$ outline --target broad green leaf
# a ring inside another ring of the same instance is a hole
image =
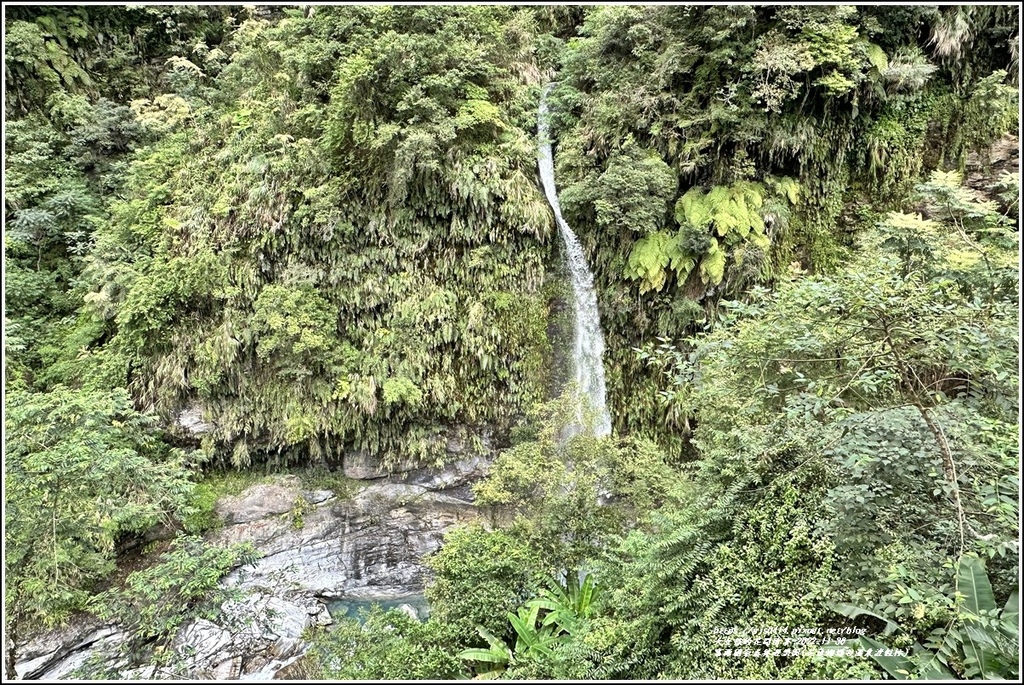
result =
[[[492,649],[496,649],[500,648],[507,649],[504,641],[496,637],[492,633],[482,626],[478,625],[476,629],[477,629],[478,634],[486,640]]]
[[[958,590],[964,597],[963,607],[974,616],[981,616],[983,612],[991,612],[997,609],[991,585],[984,567],[984,563],[979,557],[961,557],[958,578]]]
[[[562,602],[550,599],[538,598],[527,601],[526,606],[533,607],[535,606],[542,609],[546,609],[550,611],[557,611],[563,607]]]
[[[527,626],[526,622],[518,616],[509,612],[507,617],[520,639],[525,643],[527,647],[531,647],[537,643],[538,637],[535,629],[533,625]]]
[[[868,42],[866,47],[867,59],[880,73],[884,73],[889,68],[889,61],[887,55],[881,47],[874,43]]]
[[[1012,625],[1014,629],[1019,629],[1019,596],[1018,591],[1014,590],[1010,595],[1001,613],[1000,617],[1007,625]]]
[[[996,655],[992,652],[997,648],[990,637],[981,628],[974,626],[965,626],[965,634],[962,640],[962,644],[965,658],[964,663],[967,668],[968,677],[980,676],[982,678],[989,678],[997,666],[994,662]]]
[[[902,680],[910,678],[916,671],[916,667],[913,661],[909,657],[899,656],[888,656],[871,654],[871,658],[875,661],[894,678]],[[860,636],[857,641],[865,648],[874,651],[881,649],[887,649],[887,646],[871,638]]]
[[[881,635],[886,637],[899,629],[898,625],[885,617],[872,611],[846,603],[831,603],[827,606],[833,610],[852,619],[862,615],[870,616],[883,622],[886,626]]]
[[[508,664],[509,658],[507,654],[501,654],[491,650],[479,648],[464,649],[459,653],[459,657],[463,659],[493,663]]]

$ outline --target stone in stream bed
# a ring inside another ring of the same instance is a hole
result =
[[[130,679],[271,679],[286,674],[307,649],[301,633],[307,628],[333,622],[320,597],[346,598],[359,602],[395,602],[395,607],[422,620],[427,616],[416,600],[428,576],[421,557],[438,550],[446,532],[456,525],[476,520],[479,515],[465,491],[469,484],[485,472],[489,461],[473,455],[441,469],[423,469],[373,482],[344,502],[329,491],[306,491],[297,477],[285,476],[252,486],[235,497],[223,497],[216,507],[226,526],[207,537],[211,543],[225,545],[248,541],[264,556],[253,565],[233,572],[223,582],[242,591],[248,598],[224,606],[223,614],[213,622],[197,619],[183,626],[172,642],[174,671],[129,663],[116,648],[126,637],[118,629],[84,617],[63,631],[53,631],[19,648],[17,670],[20,677],[65,678],[90,658]],[[295,506],[301,506],[301,517],[294,516]]]

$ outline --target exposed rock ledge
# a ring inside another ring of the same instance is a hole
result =
[[[92,658],[130,679],[270,679],[304,653],[303,630],[332,622],[321,598],[345,596],[366,599],[386,599],[421,592],[427,576],[421,558],[439,549],[444,535],[453,526],[478,518],[468,484],[482,476],[490,461],[486,456],[470,456],[440,469],[415,470],[372,482],[348,500],[339,500],[331,490],[303,491],[298,477],[284,476],[251,487],[237,497],[224,497],[216,506],[226,525],[208,538],[217,545],[251,541],[263,556],[253,565],[234,571],[223,582],[246,591],[243,601],[226,604],[217,624],[202,619],[188,623],[173,641],[175,672],[139,667],[117,656],[116,648],[126,637],[115,627],[90,619],[80,620],[63,629],[42,635],[19,647],[18,676],[23,679],[55,679],[74,676],[73,671]]]

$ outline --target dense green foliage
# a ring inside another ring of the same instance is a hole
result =
[[[977,259],[964,272],[938,255],[944,244],[963,245],[954,231],[935,238],[929,263],[907,269],[880,238],[895,227],[891,218],[881,223],[878,240],[866,235],[861,257],[832,276],[795,277],[772,293],[760,290],[749,303],[731,305],[716,331],[697,340],[685,355],[668,345],[641,356],[662,366],[675,389],[662,399],[696,420],[694,442],[702,457],[695,467],[696,488],[688,501],[654,514],[652,531],[636,530],[625,538],[612,563],[614,586],[624,588],[612,611],[628,620],[625,635],[655,637],[669,627],[674,637],[654,653],[648,673],[743,677],[810,677],[821,667],[814,662],[708,659],[710,625],[842,626],[823,606],[839,598],[905,624],[914,635],[926,635],[947,620],[953,563],[972,552],[989,559],[1004,601],[1016,583],[1018,491],[1016,306],[1006,300],[975,297],[977,278],[995,286],[1004,278]],[[997,249],[1006,233],[986,234],[982,248],[1008,255],[1017,238]]]
[[[58,386],[46,393],[10,392],[5,420],[5,572],[6,582],[5,609],[12,625],[24,621],[60,622],[70,610],[84,607],[91,584],[115,568],[115,543],[124,533],[143,532],[162,520],[165,512],[188,509],[192,484],[180,454],[160,442],[149,430],[151,422],[132,409],[125,392],[81,392]]]
[[[1001,609],[996,606],[992,587],[981,560],[973,556],[965,556],[960,561],[956,581],[956,596],[947,598],[947,605],[954,618],[931,633],[925,647],[916,642],[910,655],[896,657],[874,656],[875,660],[894,678],[905,679],[912,677],[942,679],[951,679],[950,661],[961,665],[967,678],[1004,679],[1018,677],[1019,600],[1017,592],[1012,593]],[[865,614],[881,620],[886,626],[884,634],[900,631],[900,626],[879,615],[853,605],[836,605],[837,611],[852,618]],[[874,639],[861,636],[857,642],[876,649],[883,646]],[[915,599],[913,592],[908,594],[908,601]]]
[[[160,523],[196,535],[217,526],[213,503],[263,472],[313,465],[340,497],[351,487],[332,470],[353,453],[391,465],[442,461],[451,429],[486,428],[500,453],[474,492],[486,523],[453,531],[431,560],[430,621],[380,611],[313,636],[305,674],[325,678],[852,678],[915,675],[1015,677],[1019,556],[1019,174],[986,170],[991,144],[1018,129],[1018,12],[1006,6],[601,6],[16,7],[5,9],[5,612],[13,640],[83,609],[131,628],[133,659],[224,602],[220,577],[252,555],[182,536],[152,565],[116,575],[118,549]],[[536,180],[535,110],[548,81],[560,203],[595,273],[614,435],[562,437],[576,411],[563,380],[566,287],[554,219]],[[866,628],[859,644],[910,649],[908,657],[818,658],[794,654],[738,658],[717,652],[723,631],[736,627],[833,628]],[[213,427],[199,439],[175,423],[187,408]]]
[[[460,674],[462,663],[443,645],[447,643],[445,625],[434,620],[424,624],[397,610],[383,612],[376,608],[365,617],[365,625],[352,618],[344,619],[339,626],[314,638],[310,651],[305,658],[308,677],[335,680],[397,680],[420,679],[454,679]]]
[[[241,597],[241,590],[219,586],[220,579],[238,565],[251,562],[256,557],[253,548],[248,543],[225,547],[211,546],[198,537],[180,536],[171,542],[169,549],[160,556],[156,564],[129,574],[122,587],[107,590],[93,597],[89,608],[100,618],[115,621],[127,631],[128,639],[117,646],[122,655],[130,659],[149,658],[151,663],[158,665],[168,664],[170,672],[177,664],[167,662],[174,654],[169,648],[179,629],[196,618],[211,620],[219,617],[223,603]],[[97,672],[86,663],[86,671],[91,678],[117,678],[118,673]]]
[[[559,117],[557,168],[564,214],[592,255],[603,322],[607,330],[607,380],[613,419],[619,431],[657,433],[669,449],[682,449],[678,419],[656,403],[658,386],[638,365],[630,350],[658,336],[675,337],[691,332],[720,298],[736,296],[753,284],[771,285],[796,259],[806,268],[828,271],[838,264],[857,220],[856,205],[883,207],[899,200],[921,171],[941,164],[962,164],[967,152],[1013,127],[1018,95],[1001,70],[1017,71],[1007,40],[1016,15],[1001,8],[933,8],[709,6],[700,7],[620,7],[591,12],[564,50],[559,85],[552,94]],[[965,26],[958,35],[949,31],[954,17]],[[986,44],[986,50],[967,50],[967,42]]]
[[[508,425],[522,409],[543,397],[546,305],[540,294],[551,217],[533,180],[534,150],[526,125],[534,104],[516,66],[528,50],[529,25],[510,21],[509,9],[379,8],[340,11],[326,7],[311,20],[248,21],[233,36],[234,59],[213,79],[197,65],[165,104],[155,99],[146,114],[166,132],[160,143],[139,152],[133,192],[112,206],[112,222],[99,234],[88,272],[96,284],[88,298],[116,350],[133,369],[131,386],[142,402],[170,416],[194,398],[207,408],[218,426],[212,438],[241,467],[261,452],[285,460],[336,460],[348,449],[364,449],[388,459],[437,457],[440,428],[449,423]]]

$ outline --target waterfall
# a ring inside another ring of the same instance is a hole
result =
[[[551,84],[544,88],[540,100],[538,115],[538,149],[539,171],[544,191],[553,210],[562,240],[573,291],[574,331],[573,361],[576,382],[584,397],[596,413],[594,431],[598,437],[609,435],[611,431],[611,420],[606,404],[606,392],[603,362],[604,342],[592,275],[578,239],[562,217],[555,187],[551,142],[548,135],[548,112],[546,100]],[[569,435],[580,432],[577,427],[569,430]]]

